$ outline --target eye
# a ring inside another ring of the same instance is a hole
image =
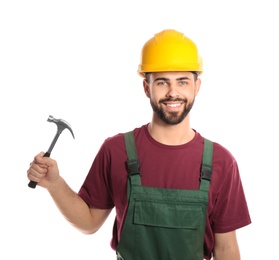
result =
[[[188,85],[188,82],[186,81],[179,81],[179,85],[185,86],[183,85]]]
[[[167,84],[167,82],[163,81],[158,81],[157,84],[159,86],[166,86]]]

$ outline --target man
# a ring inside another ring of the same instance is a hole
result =
[[[117,259],[152,259],[196,260],[201,259],[230,260],[240,260],[240,254],[236,236],[236,230],[251,223],[248,209],[236,161],[230,152],[219,144],[202,137],[198,132],[191,128],[189,114],[199,91],[201,83],[199,76],[202,72],[202,62],[195,43],[181,33],[174,30],[165,30],[152,37],[143,47],[138,73],[143,77],[143,87],[153,109],[152,121],[126,134],[118,134],[105,140],[94,160],[85,181],[78,193],[72,191],[60,174],[55,160],[45,157],[40,153],[34,159],[28,171],[28,179],[47,189],[61,212],[69,222],[83,233],[92,234],[100,228],[115,206],[116,215],[111,246],[116,251]]]

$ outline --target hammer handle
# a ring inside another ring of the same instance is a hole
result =
[[[29,187],[34,189],[35,187],[36,189],[37,182],[33,181],[30,181],[28,185]],[[50,153],[48,152],[46,152],[43,157],[50,157]]]

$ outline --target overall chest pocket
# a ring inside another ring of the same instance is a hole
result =
[[[203,259],[203,247],[205,223],[205,214],[202,205],[198,203],[183,203],[164,201],[140,200],[135,202],[133,222],[136,232],[135,241],[138,249],[136,253],[137,259],[161,259],[168,260],[172,259],[177,260],[198,260]]]

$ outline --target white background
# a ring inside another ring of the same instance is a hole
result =
[[[191,114],[192,126],[204,136],[220,143],[229,149],[238,161],[253,224],[238,230],[238,238],[243,260],[278,258],[278,165],[278,79],[278,14],[277,1],[245,1],[203,0],[187,1],[183,0],[139,1],[120,0],[94,1],[29,1],[0,1],[0,105],[1,117],[0,140],[1,181],[0,198],[1,205],[0,226],[1,247],[0,259],[58,259],[115,259],[115,254],[110,248],[111,231],[114,218],[113,213],[98,234],[88,236],[81,234],[66,222],[56,208],[48,193],[38,186],[35,190],[27,187],[26,171],[34,156],[41,151],[46,151],[56,132],[56,124],[46,122],[49,115],[66,120],[71,124],[75,135],[73,140],[69,131],[64,131],[51,154],[58,161],[61,173],[73,189],[78,191],[101,144],[106,137],[129,130],[146,123],[151,119],[151,109],[142,89],[142,79],[136,74],[140,53],[143,44],[156,33],[164,29],[175,29],[184,33],[196,42],[204,59],[204,72],[202,76],[202,87]]]

